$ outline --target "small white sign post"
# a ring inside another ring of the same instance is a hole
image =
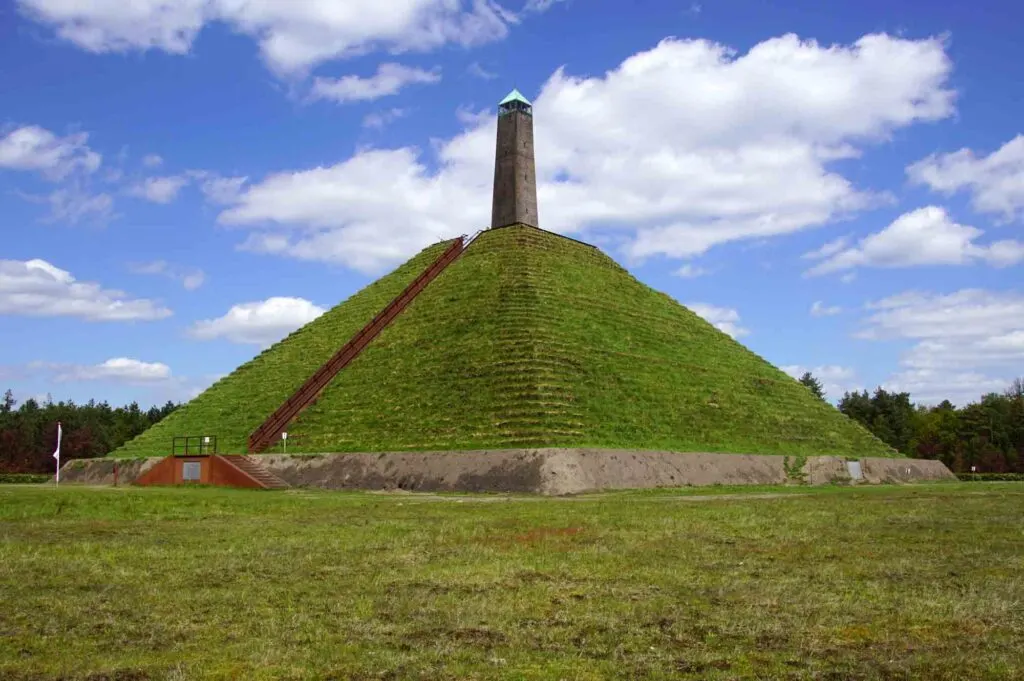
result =
[[[288,436],[287,432],[282,432],[281,436],[283,445],[283,453],[286,453],[287,449],[287,436]]]
[[[203,436],[203,445],[204,445],[201,449],[201,454],[208,453],[210,438],[209,436]]]

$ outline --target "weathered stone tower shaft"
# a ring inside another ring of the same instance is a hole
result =
[[[491,228],[502,227],[518,223],[539,227],[537,204],[532,105],[517,90],[513,90],[499,105]]]

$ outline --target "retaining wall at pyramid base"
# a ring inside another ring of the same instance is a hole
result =
[[[855,480],[844,456],[791,457],[767,455],[588,449],[509,449],[472,451],[360,453],[307,455],[261,455],[262,465],[294,487],[337,489],[529,493],[548,495],[563,495],[604,490],[715,485],[751,485],[857,483],[904,483],[957,479],[940,461],[899,458],[864,458],[859,460],[861,479]],[[62,468],[62,481],[101,484],[113,484],[113,469],[111,459],[72,461]],[[162,459],[123,461],[119,468],[120,481],[126,485]]]

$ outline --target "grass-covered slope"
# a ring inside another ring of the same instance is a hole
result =
[[[156,425],[114,452],[115,456],[157,456],[169,454],[174,436],[199,435],[216,435],[220,452],[241,453],[246,451],[248,436],[313,373],[452,244],[448,241],[430,246],[401,267],[358,292],[345,301],[261,353]]]
[[[883,456],[896,454],[854,422],[812,395],[805,387],[670,298],[643,285],[599,250],[534,228],[512,227],[485,232],[464,255],[436,279],[391,326],[327,387],[322,396],[289,427],[289,451],[319,452],[488,448],[527,446],[573,446],[757,453]]]

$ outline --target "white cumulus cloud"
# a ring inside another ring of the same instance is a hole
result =
[[[1024,217],[1024,135],[1019,135],[987,156],[979,158],[974,151],[965,148],[952,153],[932,155],[907,167],[907,174],[913,182],[927,185],[932,189],[948,195],[963,190],[970,192],[973,207],[980,212],[1000,214],[1005,218]]]
[[[1016,292],[1001,292],[982,289],[964,289],[950,294],[910,291],[869,303],[869,314],[857,336],[869,340],[908,339],[915,343],[900,358],[901,370],[890,378],[887,385],[898,386],[925,401],[949,400],[962,404],[1000,386],[1005,387],[1024,364],[1024,295]]]
[[[241,194],[236,204],[219,216],[220,223],[231,225],[266,224],[285,227],[300,226],[299,230],[261,230],[253,232],[243,247],[248,250],[287,255],[301,259],[340,262],[365,272],[373,272],[418,250],[427,244],[449,235],[462,224],[479,224],[490,210],[459,182],[429,177],[411,149],[366,151],[346,162],[312,170],[272,175]]]
[[[28,261],[0,260],[0,314],[31,316],[71,316],[93,321],[125,321],[162,319],[172,314],[170,310],[151,300],[133,298],[121,291],[103,288],[97,283],[78,281],[69,273],[40,258]]]
[[[363,54],[376,48],[395,52],[432,49],[451,43],[467,46],[500,39],[508,34],[508,23],[516,19],[492,0],[284,0],[91,0],[84,2],[61,0],[17,0],[25,15],[53,28],[59,37],[93,53],[156,49],[175,54],[187,54],[201,29],[212,22],[223,22],[233,30],[257,40],[265,63],[274,71],[284,74],[301,72],[321,62]]]
[[[88,133],[78,133],[60,137],[50,131],[38,126],[30,125],[12,130],[0,137],[0,168],[40,172],[49,179],[58,180],[77,170],[87,173],[93,172],[99,168],[102,157],[87,146]]]
[[[189,332],[192,337],[202,340],[209,340],[221,338],[237,343],[269,345],[295,330],[320,316],[326,310],[304,299],[292,297],[272,297],[262,301],[252,302],[235,305],[223,316],[213,319],[200,321],[193,325]]]
[[[806,273],[811,276],[863,267],[905,267],[931,265],[965,265],[983,261],[996,266],[1008,266],[1024,260],[1024,242],[1013,240],[1001,240],[988,245],[977,244],[977,240],[984,232],[974,227],[959,224],[952,220],[944,208],[928,206],[901,215],[884,230],[861,239],[857,245],[835,251]],[[837,242],[832,242],[815,253],[805,255],[810,258],[827,251]]]
[[[897,128],[950,116],[955,94],[946,86],[951,64],[939,39],[907,40],[885,35],[868,35],[850,45],[824,45],[787,35],[757,44],[744,55],[711,41],[670,39],[629,58],[603,76],[577,76],[560,67],[536,96],[534,109],[541,227],[564,233],[608,232],[634,259],[655,255],[690,257],[727,242],[773,236],[821,226],[886,198],[858,188],[828,166],[832,161],[857,155],[865,146],[883,141]],[[249,186],[220,217],[221,223],[257,228],[245,248],[378,270],[444,235],[473,232],[489,222],[496,118],[489,114],[452,139],[435,144],[436,164],[416,148],[368,149],[330,166],[276,173]]]

